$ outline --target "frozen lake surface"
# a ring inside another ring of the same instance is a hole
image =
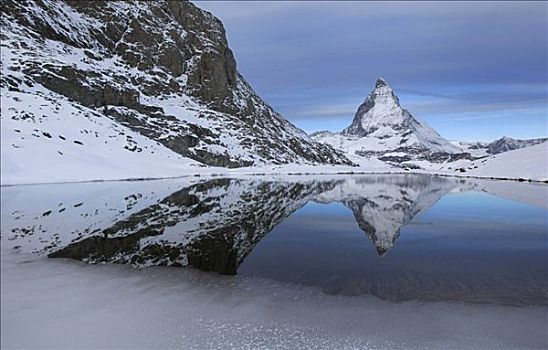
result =
[[[445,177],[411,175],[317,176],[210,178],[194,177],[156,181],[88,183],[2,187],[2,215],[1,314],[2,348],[193,348],[430,349],[540,349],[548,347],[548,203],[548,186],[542,184],[456,179]]]

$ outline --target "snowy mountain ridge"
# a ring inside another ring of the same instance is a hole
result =
[[[548,141],[548,138],[524,139],[516,139],[509,137],[505,136],[486,145],[487,153],[492,154],[497,154],[518,149],[535,145],[543,143]]]
[[[36,163],[51,164],[56,173],[70,173],[79,168],[84,172],[102,172],[105,179],[125,172],[126,177],[148,176],[149,172],[137,160],[157,168],[159,173],[173,175],[190,164],[226,167],[237,167],[266,164],[352,164],[343,154],[329,147],[315,142],[266,104],[253,90],[237,70],[235,60],[227,42],[223,25],[216,17],[186,1],[157,1],[153,2],[125,1],[69,1],[37,0],[21,1],[7,0],[2,3],[1,23],[2,172],[5,176],[25,175],[36,170]],[[44,173],[41,177],[46,180],[57,174]]]
[[[516,139],[504,136],[499,139],[489,142],[463,142],[455,141],[453,144],[472,154],[473,156],[480,157],[497,154],[510,151],[543,143],[548,141],[548,138],[522,139]]]
[[[365,100],[358,108],[351,125],[343,130],[341,134],[346,136],[367,137],[374,137],[380,139],[384,139],[396,136],[401,135],[400,145],[413,145],[419,148],[423,148],[440,152],[454,153],[459,151],[430,127],[414,118],[407,110],[402,108],[398,99],[393,90],[381,76],[375,83],[375,88]]]
[[[399,100],[394,91],[383,78],[378,78],[373,90],[358,108],[350,126],[337,133],[326,131],[313,132],[310,137],[322,143],[329,144],[342,151],[363,169],[386,169],[386,171],[395,171],[399,169],[424,171],[437,173],[480,174],[491,177],[533,179],[542,181],[548,178],[548,169],[540,159],[548,154],[543,148],[534,145],[545,144],[548,138],[521,140],[504,137],[490,143],[449,141],[443,138],[427,124],[416,119],[405,109],[401,107]],[[518,149],[528,149],[523,152],[524,159],[535,160],[533,164],[526,164],[514,157],[504,157],[516,164],[501,165],[497,161],[493,161],[496,155]],[[487,163],[498,165],[482,170]],[[498,175],[494,169],[499,169],[503,172]],[[513,165],[516,171],[513,176]]]
[[[338,133],[333,133],[324,131],[312,134],[312,138],[344,151],[353,160],[359,163],[368,158],[377,158],[382,161],[395,164],[413,160],[426,160],[434,162],[465,158],[471,156],[442,137],[427,124],[416,119],[405,109],[401,107],[399,100],[394,91],[383,78],[378,78],[373,90],[358,108],[351,125]]]

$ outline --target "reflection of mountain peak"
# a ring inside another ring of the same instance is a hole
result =
[[[325,203],[339,202],[351,209],[358,225],[374,244],[379,255],[385,255],[398,237],[401,227],[406,224],[420,211],[432,205],[455,185],[454,181],[428,176],[365,176],[361,177],[341,177],[326,180],[288,181],[266,181],[258,179],[213,179],[186,186],[127,215],[124,219],[114,218],[101,229],[74,228],[74,232],[86,232],[75,239],[44,248],[53,257],[65,257],[92,262],[128,263],[139,266],[161,265],[178,266],[192,266],[225,274],[235,274],[238,267],[263,237],[286,218],[310,201]]]
[[[401,227],[410,222],[417,213],[431,206],[450,190],[454,187],[452,182],[433,177],[424,177],[420,178],[408,177],[401,179],[405,181],[395,181],[388,185],[373,181],[363,184],[362,198],[344,201],[345,205],[351,209],[358,225],[368,236],[374,244],[379,255],[384,256],[392,247],[399,236]]]
[[[363,230],[374,244],[379,256],[384,256],[393,245],[396,239],[398,238],[401,225],[388,217],[382,215],[382,213],[377,213],[373,214],[373,212],[379,209],[379,205],[372,201],[365,199],[348,201],[344,204],[351,209],[358,225],[361,230]],[[380,220],[378,214],[380,214]]]

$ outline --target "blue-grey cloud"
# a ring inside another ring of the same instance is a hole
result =
[[[484,126],[484,137],[493,137],[501,133],[515,130],[514,136],[542,136],[548,133],[547,89],[548,61],[548,4],[544,2],[260,2],[196,2],[223,20],[240,70],[260,95],[291,120],[308,131],[320,128],[336,129],[349,123],[356,108],[370,91],[377,76],[384,76],[399,93],[402,103],[412,112],[439,129],[442,134],[462,138],[478,133],[478,125],[470,126],[469,119],[492,119],[499,115],[502,122]],[[513,120],[507,116],[512,110],[519,114]]]

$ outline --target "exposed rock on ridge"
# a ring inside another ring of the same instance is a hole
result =
[[[128,1],[55,1],[47,0],[17,1],[7,0],[2,3],[2,98],[12,100],[19,98],[19,94],[32,94],[76,106],[81,112],[78,117],[100,121],[105,117],[179,154],[209,165],[233,167],[271,163],[352,164],[342,153],[315,142],[261,100],[237,70],[235,59],[228,45],[222,23],[211,14],[186,1],[160,1],[150,2]],[[54,130],[49,124],[54,116],[45,115],[39,129],[49,127],[50,135]],[[21,107],[19,112],[35,113]],[[23,129],[13,121],[13,129]],[[3,118],[12,118],[3,112]]]
[[[487,153],[492,154],[496,154],[500,153],[514,150],[535,145],[548,141],[548,138],[528,139],[527,140],[515,139],[505,136],[486,145]]]

